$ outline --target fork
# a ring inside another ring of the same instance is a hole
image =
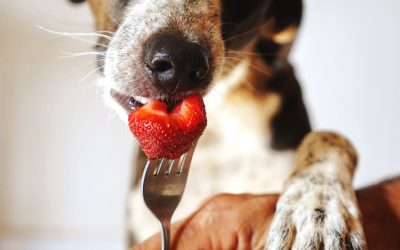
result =
[[[191,161],[195,147],[194,145],[191,150],[174,160],[163,159],[155,160],[148,160],[145,167],[142,179],[142,194],[146,205],[153,214],[158,220],[161,226],[162,242],[161,250],[170,250],[170,226],[171,218],[176,208],[180,202],[186,183]]]

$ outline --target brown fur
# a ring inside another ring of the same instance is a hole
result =
[[[109,10],[109,2],[104,0],[88,0],[89,3],[92,11],[93,17],[94,15],[96,29],[100,31],[109,31],[113,32],[117,30],[117,25],[111,16],[111,14]]]
[[[315,132],[308,135],[304,140],[300,146],[297,151],[297,156],[295,168],[295,172],[301,171],[311,166],[315,163],[320,163],[330,161],[336,161],[336,159],[332,159],[333,156],[339,155],[341,162],[345,162],[344,167],[352,173],[354,172],[357,162],[357,155],[354,148],[347,139],[334,133],[326,132]],[[338,171],[342,171],[339,168]]]

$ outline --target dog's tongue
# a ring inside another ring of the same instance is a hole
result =
[[[129,126],[131,131],[138,140],[141,147],[149,159],[155,159],[164,158],[173,159],[177,158],[190,149],[197,141],[203,132],[207,124],[206,113],[202,97],[199,95],[195,94],[187,97],[178,103],[169,110],[167,104],[157,100],[151,101],[145,105],[135,110],[129,114]]]

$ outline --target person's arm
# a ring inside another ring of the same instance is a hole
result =
[[[378,250],[382,249],[389,250],[396,250],[400,249],[400,176],[393,179],[357,191],[357,197],[363,218],[364,231],[366,236],[368,249],[371,250]]]
[[[263,249],[279,195],[233,195],[225,194],[215,196],[205,202],[189,217],[173,225],[172,230],[172,249],[182,250],[219,249]],[[400,177],[357,191],[357,195],[363,217],[363,222],[369,250],[374,249],[396,250],[400,249]],[[157,234],[139,245],[135,246],[130,250],[160,250],[160,238]]]
[[[272,219],[278,195],[241,195],[221,194],[207,200],[190,216],[182,221],[176,223],[172,226],[171,237],[172,241],[171,245],[171,249],[208,249],[263,249],[266,237],[266,232]],[[132,250],[156,249],[160,249],[160,240],[159,233],[141,244],[132,248]]]

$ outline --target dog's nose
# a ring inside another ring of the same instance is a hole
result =
[[[183,37],[171,35],[164,35],[153,38],[148,44],[147,51],[145,55],[145,66],[153,83],[159,86],[169,93],[196,89],[206,83],[209,73],[209,63],[207,51],[204,47],[196,43],[189,41]]]

